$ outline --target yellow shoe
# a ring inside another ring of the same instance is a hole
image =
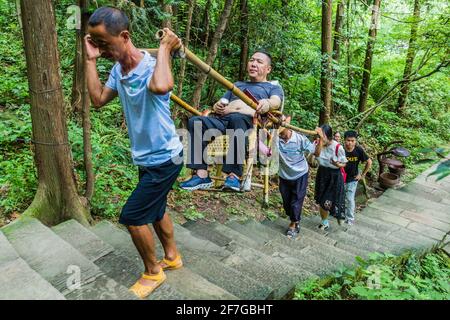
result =
[[[159,263],[161,266],[163,270],[173,270],[180,269],[183,265],[183,263],[180,255],[176,255],[178,256],[173,260],[169,260],[164,258],[163,260],[159,261]]]
[[[162,268],[159,273],[154,275],[152,275],[142,274],[142,275],[141,279],[153,281],[153,283],[149,285],[144,285],[139,282],[139,280],[128,290],[132,292],[136,295],[136,296],[142,299],[146,298],[149,295],[166,280],[166,276]]]

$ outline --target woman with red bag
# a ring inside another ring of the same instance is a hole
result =
[[[319,165],[316,177],[315,190],[315,201],[320,207],[320,213],[322,220],[319,229],[324,230],[329,230],[329,225],[328,217],[330,214],[336,218],[339,224],[345,219],[345,192],[344,185],[345,181],[344,168],[346,166],[347,160],[344,149],[337,141],[333,140],[332,128],[326,124],[321,126],[318,132],[320,138],[316,147],[315,154],[317,158]]]

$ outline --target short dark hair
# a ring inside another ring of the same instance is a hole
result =
[[[344,133],[344,139],[349,138],[356,138],[354,139],[358,138],[358,133],[356,131],[352,130],[349,130]]]
[[[327,125],[329,124],[325,124],[319,127],[322,129],[322,130],[325,136],[330,140],[333,138],[333,134],[331,126]]]
[[[98,25],[103,24],[107,32],[115,37],[125,30],[129,31],[129,20],[126,14],[122,11],[116,8],[108,6],[97,8],[94,12],[90,17],[88,23],[89,26],[94,27]]]
[[[259,50],[254,51],[254,53],[252,54],[261,53],[265,55],[269,58],[269,65],[273,64],[272,63],[272,57],[270,53],[263,49],[259,49]]]

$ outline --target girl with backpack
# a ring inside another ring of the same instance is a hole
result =
[[[335,217],[340,225],[341,221],[345,219],[345,191],[344,187],[345,179],[345,172],[344,167],[346,166],[347,160],[344,149],[337,141],[333,140],[332,128],[325,124],[320,127],[321,130],[317,130],[320,138],[317,144],[315,153],[319,164],[316,177],[315,188],[315,201],[320,207],[319,211],[322,219],[321,223],[318,227],[322,230],[329,230],[329,225],[328,216],[331,215]]]

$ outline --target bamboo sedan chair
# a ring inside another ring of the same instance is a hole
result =
[[[276,154],[270,157],[266,157],[266,161],[259,164],[262,166],[263,184],[252,183],[252,171],[249,172],[249,160],[253,161],[254,157],[249,156],[252,152],[255,157],[258,153],[254,148],[258,148],[258,143],[259,135],[257,131],[253,138],[255,140],[251,142],[252,136],[249,137],[247,146],[248,150],[244,165],[242,181],[243,185],[242,187],[243,191],[250,191],[252,186],[256,187],[263,188],[264,192],[264,201],[267,205],[269,196],[269,185],[270,167],[273,161],[278,159]],[[215,181],[214,185],[217,189],[225,179],[222,173],[223,162],[228,152],[228,149],[230,144],[228,135],[222,135],[217,137],[211,142],[209,144],[207,149],[208,163],[214,163],[212,171],[215,175],[210,177]],[[271,146],[274,133],[272,132],[268,137],[267,141],[260,141],[267,145]],[[269,81],[274,85],[280,86],[284,96],[284,92],[280,84],[277,80]],[[279,110],[282,113],[284,109],[285,97],[284,97]],[[257,130],[261,129],[253,128]]]
[[[201,60],[187,48],[180,44],[180,47],[176,49],[174,56],[178,56],[187,59],[201,71],[219,83],[234,94],[252,108],[256,110],[257,106],[257,102],[238,89],[229,81],[222,76],[210,66]],[[308,135],[315,135],[316,131],[300,128],[292,125],[284,121],[281,116],[284,115],[278,110],[269,112],[265,118],[267,122],[261,126],[263,126],[265,131],[274,132],[273,128],[282,127]],[[246,174],[244,175],[245,181],[248,181],[247,177],[251,174],[253,165],[253,158],[257,147],[256,138],[255,139],[249,139],[250,149],[255,151],[253,152],[249,152],[250,156],[249,160],[247,161],[248,167]],[[173,94],[171,96],[171,100],[186,110],[195,115],[203,115],[202,113],[185,102]],[[268,204],[269,166],[266,166],[264,184],[263,188],[266,190],[264,200]],[[216,142],[217,150],[218,152],[225,153],[221,150],[227,145],[225,143]],[[155,35],[157,39],[161,39],[165,33],[163,30],[159,30]],[[158,49],[143,49],[156,57]],[[269,147],[272,143],[273,134],[269,136]],[[257,122],[255,117],[254,120],[254,128],[258,122]],[[277,156],[277,151],[272,153]],[[254,136],[256,137],[256,130],[252,130],[255,132]],[[211,154],[214,155],[214,149]]]

